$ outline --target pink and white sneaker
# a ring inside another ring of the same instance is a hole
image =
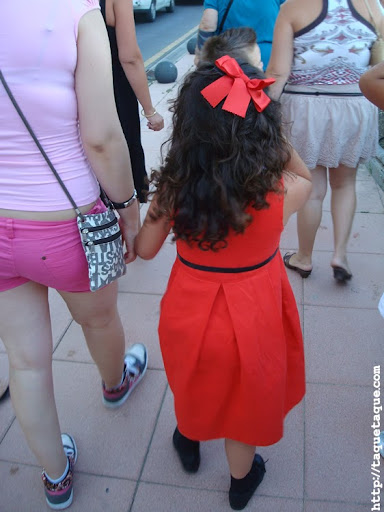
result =
[[[74,438],[68,434],[64,433],[61,436],[64,450],[66,454],[69,464],[67,473],[60,482],[56,483],[51,482],[45,471],[42,472],[42,478],[44,485],[46,500],[49,507],[54,510],[64,510],[72,504],[73,496],[73,467],[77,460],[77,447]]]
[[[148,362],[147,351],[146,347],[142,343],[137,343],[132,345],[125,355],[125,362],[123,376],[121,385],[115,388],[109,389],[106,388],[104,382],[102,382],[103,394],[103,404],[109,408],[118,408],[124,403],[143,377],[146,371]]]

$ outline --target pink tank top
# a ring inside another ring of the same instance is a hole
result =
[[[77,105],[74,76],[77,60],[77,31],[80,18],[90,10],[99,8],[98,0],[7,0],[1,4],[0,31],[0,67],[16,99],[56,169],[78,205],[82,206],[95,200],[99,194],[99,187],[95,176],[84,153],[79,135]],[[53,211],[73,208],[34,143],[0,83],[0,208],[27,211]]]
[[[294,57],[290,76],[287,82],[290,85],[342,85],[358,83],[360,77],[368,68],[371,47],[376,38],[373,26],[360,16],[353,6],[351,0],[323,0],[323,11],[315,21],[294,35]]]

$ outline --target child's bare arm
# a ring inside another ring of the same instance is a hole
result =
[[[150,215],[154,210],[156,206],[156,201],[155,197],[152,201],[142,226],[135,240],[135,250],[137,255],[143,259],[148,260],[154,258],[162,246],[170,230],[170,225],[165,216],[160,218],[157,220],[152,220]]]
[[[312,181],[311,174],[306,165],[293,147],[291,150],[291,157],[289,161],[286,166],[285,171],[289,173],[292,173],[303,178],[307,180]]]

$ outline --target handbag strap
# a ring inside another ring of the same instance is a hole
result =
[[[381,35],[380,32],[379,32],[373,17],[372,11],[367,0],[364,0],[366,6],[368,11],[374,28],[376,33],[377,37],[381,39]]]
[[[227,6],[224,14],[219,26],[218,31],[219,35],[222,32],[224,24],[227,18],[228,14],[229,11],[232,5],[234,0],[230,0]]]
[[[11,101],[24,124],[41,153],[49,167],[55,176],[71,204],[75,210],[76,214],[82,218],[83,216],[78,207],[67,188],[54,167],[52,163],[36,136],[32,128],[23,113],[12,93],[7,83],[1,70],[0,71],[0,79]]]

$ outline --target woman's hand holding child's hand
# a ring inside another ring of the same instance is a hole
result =
[[[132,262],[136,259],[136,253],[134,245],[135,239],[139,231],[141,225],[140,220],[139,204],[137,200],[136,202],[127,208],[119,211],[120,218],[119,221],[120,227],[122,234],[123,241],[126,247],[126,251],[124,255],[125,263],[128,264]]]
[[[164,127],[164,120],[162,116],[158,113],[156,113],[148,119],[147,126],[150,129],[154,131],[159,131],[163,129]]]

